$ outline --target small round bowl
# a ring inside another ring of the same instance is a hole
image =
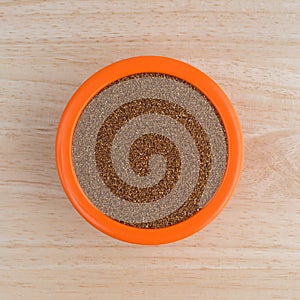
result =
[[[241,130],[237,116],[230,101],[220,87],[209,77],[197,69],[183,62],[169,58],[154,56],[143,56],[126,59],[112,64],[97,72],[82,84],[71,98],[64,111],[59,124],[56,141],[56,161],[58,173],[65,192],[76,210],[91,224],[101,231],[117,239],[136,244],[159,244],[172,242],[186,237],[200,230],[213,220],[225,206],[233,193],[240,177],[243,159],[243,143]],[[170,75],[181,79],[191,84],[203,93],[211,102],[219,114],[225,128],[228,145],[228,155],[227,166],[221,184],[212,198],[201,210],[191,217],[174,225],[157,229],[143,229],[125,225],[107,216],[94,206],[84,193],[76,177],[72,160],[72,144],[73,134],[80,115],[91,99],[104,88],[119,79],[138,73],[160,73]]]

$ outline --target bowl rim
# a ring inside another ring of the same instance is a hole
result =
[[[228,202],[236,187],[241,173],[243,160],[243,142],[241,129],[238,118],[230,101],[220,87],[208,76],[196,68],[184,62],[161,56],[140,56],[125,59],[111,64],[95,73],[82,84],[72,96],[65,108],[58,127],[56,139],[56,164],[61,183],[66,194],[74,207],[88,222],[101,231],[113,237],[123,241],[139,244],[159,244],[173,242],[189,236],[203,228],[219,214]],[[72,141],[75,128],[82,111],[94,96],[111,83],[121,78],[140,73],[160,73],[177,77],[191,84],[201,91],[210,101],[220,115],[226,132],[228,145],[228,155],[227,166],[221,183],[215,194],[201,210],[191,217],[177,224],[163,228],[151,229],[138,228],[123,224],[109,217],[96,208],[83,192],[77,179],[72,160]]]

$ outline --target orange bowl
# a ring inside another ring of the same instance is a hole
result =
[[[240,177],[243,159],[243,143],[241,130],[237,116],[230,101],[218,85],[209,77],[197,69],[183,62],[169,58],[153,56],[144,56],[126,59],[112,64],[97,72],[82,84],[71,98],[64,111],[59,124],[56,141],[56,161],[58,173],[65,192],[76,210],[91,224],[101,231],[115,238],[128,242],[139,244],[159,244],[171,242],[184,238],[200,230],[213,220],[225,206],[232,195]],[[83,192],[78,181],[73,167],[72,156],[72,141],[75,128],[81,113],[92,98],[104,88],[119,79],[138,73],[161,73],[176,77],[188,82],[202,92],[210,101],[218,112],[222,120],[226,133],[228,144],[228,156],[227,165],[223,179],[217,191],[207,204],[201,210],[191,217],[181,222],[171,226],[155,229],[143,229],[125,225],[109,217],[96,208]]]

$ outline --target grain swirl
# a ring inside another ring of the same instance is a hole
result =
[[[84,110],[78,121],[74,134],[72,149],[72,154],[75,172],[82,189],[94,205],[107,215],[120,222],[131,226],[145,228],[160,228],[176,224],[192,216],[206,204],[216,191],[222,179],[227,164],[227,146],[226,135],[220,119],[210,102],[197,90],[185,82],[170,76],[159,74],[142,74],[121,79],[106,88],[93,98]]]

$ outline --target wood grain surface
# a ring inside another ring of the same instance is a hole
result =
[[[0,0],[0,24],[1,178],[0,225],[0,299],[300,299],[300,73],[300,1],[294,1],[111,1],[42,1]],[[245,140],[245,161],[242,177],[233,198],[218,218],[202,231],[182,241],[162,246],[136,246],[115,240],[94,229],[77,214],[63,192],[56,172],[54,151],[56,130],[62,112],[68,100],[79,85],[88,77],[99,69],[117,60],[138,55],[164,55],[188,62],[213,77],[231,99],[240,118]]]

